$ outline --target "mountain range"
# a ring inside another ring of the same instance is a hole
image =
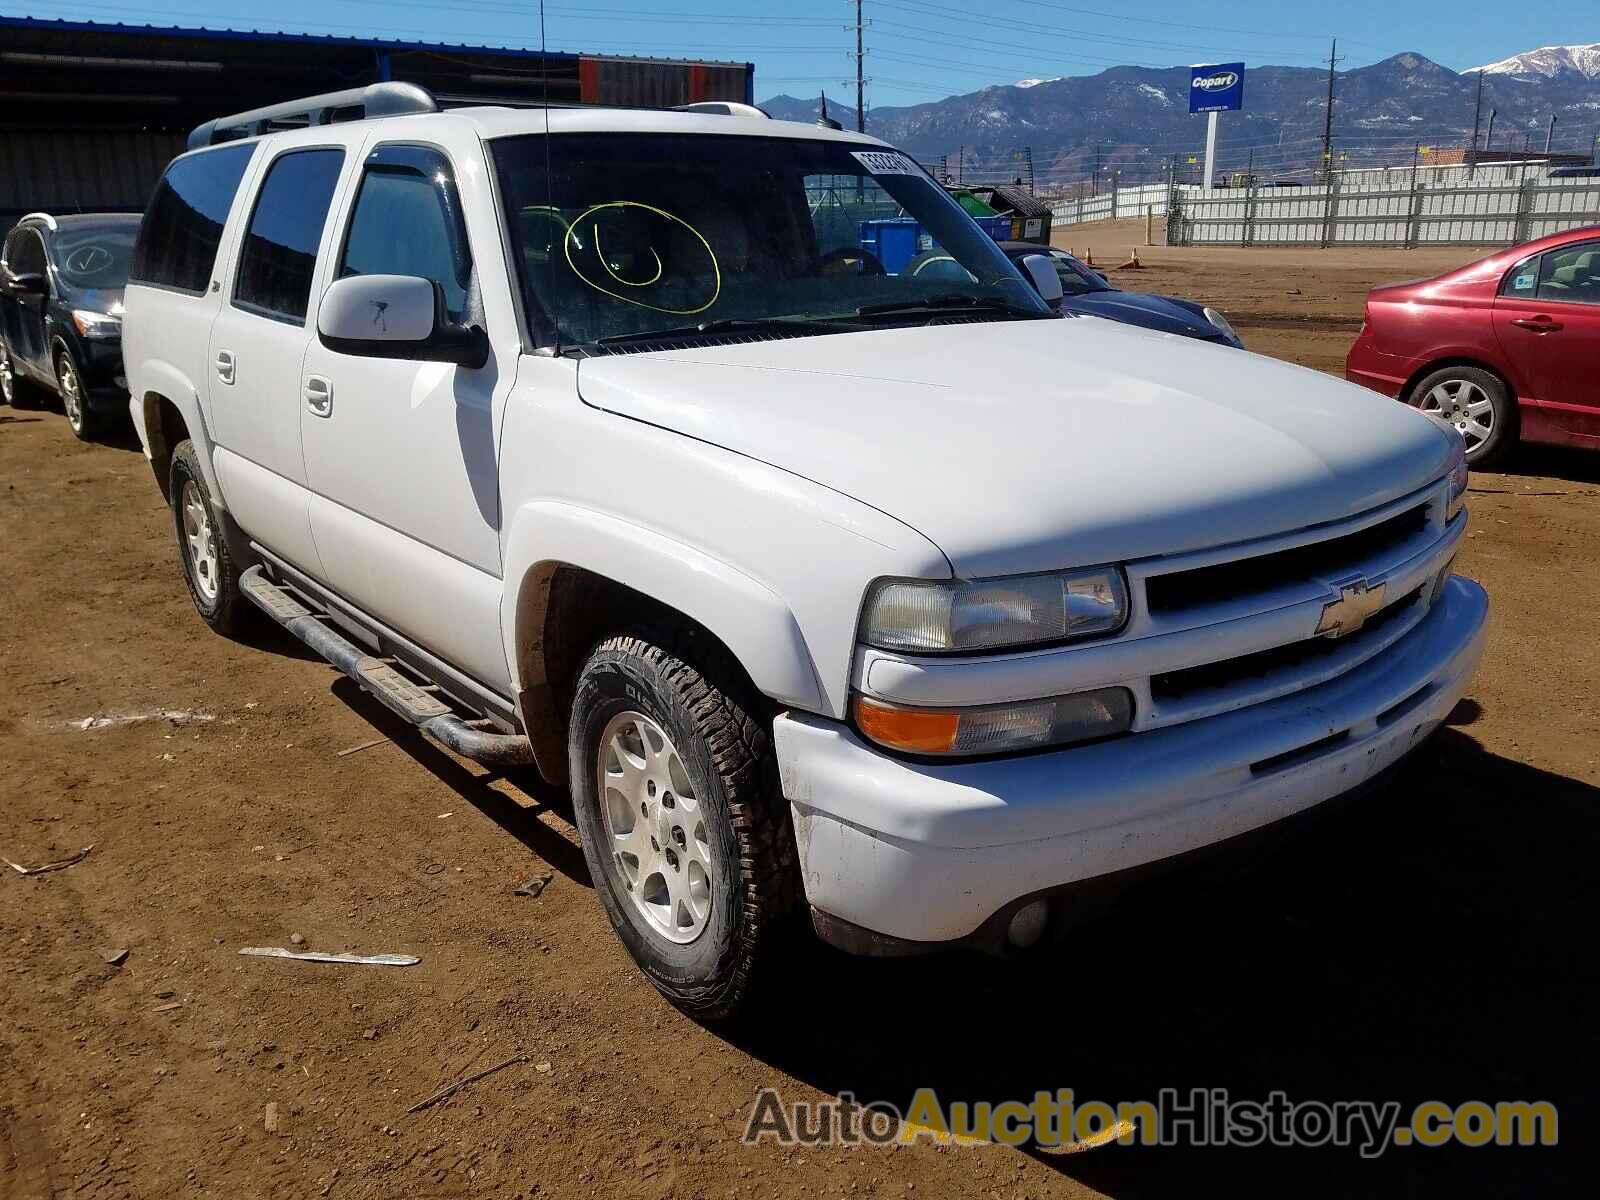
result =
[[[959,160],[988,182],[1011,172],[1022,147],[1030,149],[1040,179],[1057,182],[1088,178],[1099,164],[1120,170],[1123,183],[1161,178],[1170,156],[1183,164],[1203,146],[1204,121],[1188,114],[1189,67],[1153,68],[1121,66],[1092,75],[1029,79],[911,106],[873,108],[868,112],[868,130],[929,163],[945,156],[953,176]],[[1457,73],[1415,52],[1404,52],[1371,65],[1336,73],[1333,147],[1340,166],[1399,165],[1411,162],[1414,144],[1463,148],[1471,140],[1479,68]],[[1554,149],[1589,154],[1600,131],[1600,45],[1544,47],[1483,66],[1482,124],[1495,112],[1492,150],[1542,149],[1549,118],[1556,116]],[[1222,115],[1219,169],[1235,169],[1252,160],[1262,173],[1275,177],[1306,176],[1318,163],[1327,89],[1327,71],[1304,67],[1248,66],[1245,79],[1245,109]],[[820,101],[779,95],[761,105],[779,119],[815,121]],[[828,114],[852,129],[856,112],[829,99]]]

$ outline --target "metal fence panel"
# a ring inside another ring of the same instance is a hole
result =
[[[1514,170],[1504,169],[1475,179],[1465,175],[1443,181],[1390,174],[1387,178],[1336,179],[1330,187],[1287,189],[1193,189],[1177,193],[1176,210],[1169,215],[1168,236],[1173,244],[1290,245],[1465,245],[1514,244],[1540,236],[1600,223],[1600,181],[1589,179],[1550,179],[1535,175],[1519,181]]]

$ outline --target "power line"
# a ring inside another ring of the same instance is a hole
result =
[[[1235,48],[1189,43],[1178,43],[1137,38],[1122,37],[1089,31],[1023,21],[1010,21],[1007,27],[1031,34],[1075,41],[1085,40],[1112,45],[1127,45],[1189,53],[1199,50],[1233,53]],[[938,15],[965,19],[970,22],[971,12],[924,0],[878,0],[884,6],[903,10],[919,15]],[[1310,56],[1305,51],[1263,49],[1255,53],[1305,58]]]

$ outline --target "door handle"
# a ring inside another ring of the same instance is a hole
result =
[[[321,376],[307,376],[303,386],[303,396],[308,410],[314,415],[325,418],[331,416],[332,404],[332,386],[330,381]]]
[[[1560,331],[1564,326],[1546,315],[1541,314],[1530,318],[1517,318],[1512,320],[1511,324],[1517,327],[1537,333],[1543,333]]]
[[[217,375],[222,383],[231,385],[235,382],[236,362],[234,354],[230,351],[222,350],[216,354],[215,365]]]

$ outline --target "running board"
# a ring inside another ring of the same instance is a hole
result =
[[[476,727],[458,714],[432,690],[413,681],[395,667],[394,660],[377,657],[356,646],[306,607],[294,595],[269,581],[259,563],[243,573],[239,585],[244,595],[271,618],[403,719],[417,726],[459,754],[490,766],[504,767],[532,765],[535,759],[527,736],[490,732]]]

